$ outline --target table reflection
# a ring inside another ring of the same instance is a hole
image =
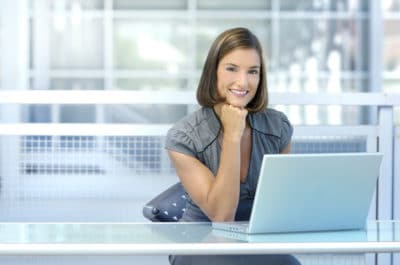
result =
[[[251,235],[236,233],[213,229],[209,223],[29,223],[0,223],[0,244],[15,243],[19,244],[34,243],[67,243],[72,244],[76,243],[101,244],[149,244],[160,243],[164,244],[173,243],[220,243],[233,242],[265,243],[278,242],[276,243],[307,242],[400,242],[400,221],[369,221],[365,230],[295,233],[265,234]]]

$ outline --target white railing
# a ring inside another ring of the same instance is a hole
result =
[[[194,91],[114,91],[92,90],[70,90],[66,91],[60,90],[28,90],[24,91],[0,91],[0,104],[186,104],[197,104]],[[374,106],[400,106],[400,95],[380,93],[351,93],[329,94],[321,94],[317,93],[313,94],[295,93],[269,93],[270,104],[295,105],[346,105],[363,106],[367,105]]]
[[[377,197],[378,208],[377,217],[383,219],[398,218],[399,211],[394,199],[398,197],[397,193],[393,194],[392,190],[396,191],[394,184],[398,182],[398,163],[393,163],[399,158],[398,149],[398,137],[395,137],[393,114],[395,106],[400,106],[400,95],[375,93],[312,94],[270,93],[270,104],[279,105],[337,105],[372,106],[377,108],[378,125],[340,126],[296,126],[294,137],[315,136],[321,135],[328,136],[367,136],[367,151],[371,152],[378,151],[383,152],[385,157],[383,162]],[[0,91],[0,104],[81,104],[170,104],[197,105],[196,99],[193,91],[156,91],[152,92],[142,91],[100,91],[96,90],[74,91],[27,90],[29,91]],[[28,123],[2,123],[0,127],[0,135],[76,135],[78,131],[80,135],[128,135],[133,136],[137,135],[164,136],[171,124],[74,124],[50,123],[46,124]]]

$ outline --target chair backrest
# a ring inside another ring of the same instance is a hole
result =
[[[177,222],[182,216],[185,210],[187,199],[185,191],[181,183],[178,182],[167,189],[145,204],[143,208],[143,216],[148,219],[154,222]]]

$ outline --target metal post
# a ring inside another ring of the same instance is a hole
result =
[[[380,220],[391,220],[393,217],[393,148],[394,141],[393,111],[393,106],[378,107],[379,129],[379,134],[378,146],[379,152],[383,152],[384,156],[381,167],[381,170],[378,183],[378,199],[377,218]],[[378,254],[377,259],[379,265],[387,265],[392,264],[392,254]]]
[[[0,88],[4,90],[26,90],[28,87],[28,66],[29,40],[28,11],[28,2],[25,0],[18,0],[14,1],[0,1],[0,24],[3,26],[0,32],[1,50],[0,69],[1,73]],[[20,147],[19,142],[19,137],[6,135],[0,138],[0,163],[1,193],[3,199],[12,200],[18,196],[18,184]],[[20,122],[20,106],[13,104],[0,105],[0,122],[9,123]],[[12,166],[9,164],[12,160]]]
[[[382,61],[382,51],[383,47],[382,43],[383,35],[383,21],[382,14],[381,1],[371,0],[369,2],[369,46],[370,44],[369,53],[369,92],[382,92],[382,74],[383,70]],[[370,107],[370,123],[375,124],[377,120],[377,112],[376,107]]]
[[[368,42],[370,47],[369,50],[369,92],[382,92],[382,45],[383,27],[382,14],[381,1],[373,0],[369,0],[369,40]],[[389,215],[389,204],[385,210],[384,209],[383,201],[391,202],[387,193],[384,198],[384,194],[385,185],[392,185],[389,181],[389,176],[381,174],[379,182],[377,203],[378,219]],[[369,109],[369,124],[375,124],[379,114],[379,124],[381,127],[379,134],[379,150],[383,151],[381,144],[387,139],[383,139],[384,136],[382,130],[382,119],[385,119],[386,111],[382,112],[375,107],[371,106]],[[377,265],[387,265],[391,264],[391,259],[390,254],[380,254],[376,256]],[[384,157],[388,158],[386,153]]]
[[[396,127],[395,133],[394,154],[394,171],[393,192],[393,196],[394,194],[393,201],[394,205],[393,210],[393,219],[398,220],[400,219],[400,127]],[[395,253],[394,255],[393,253],[393,264],[400,264],[400,255],[399,253]]]

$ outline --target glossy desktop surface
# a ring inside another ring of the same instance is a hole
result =
[[[369,221],[365,230],[321,232],[249,235],[218,230],[213,229],[209,223],[0,223],[0,255],[141,255],[186,254],[245,254],[292,253],[360,253],[400,252],[400,221]]]

